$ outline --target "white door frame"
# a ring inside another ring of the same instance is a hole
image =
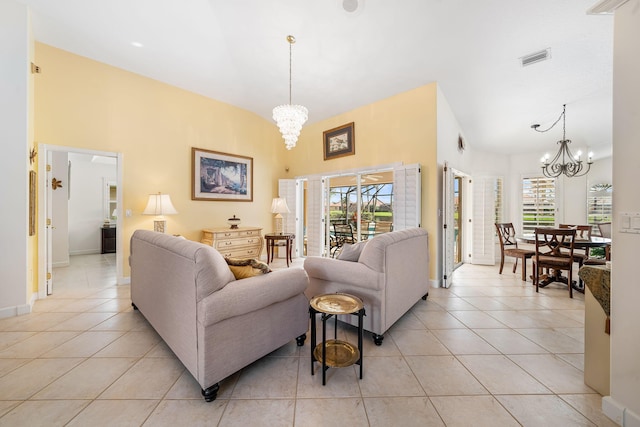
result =
[[[38,298],[45,298],[47,294],[47,273],[52,272],[51,259],[48,255],[51,251],[47,249],[50,242],[47,224],[49,201],[47,194],[48,182],[47,165],[50,152],[55,151],[112,157],[116,157],[117,203],[118,214],[116,221],[116,268],[117,284],[125,284],[123,273],[122,228],[122,212],[123,158],[122,153],[102,151],[38,143],[38,151],[40,160],[38,166],[38,260]]]

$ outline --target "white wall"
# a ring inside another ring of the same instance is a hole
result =
[[[101,228],[105,220],[104,191],[104,181],[116,181],[116,164],[107,164],[100,162],[92,162],[93,155],[76,153],[69,153],[69,160],[71,164],[71,191],[69,201],[69,252],[73,255],[81,254],[100,253],[101,249]]]
[[[640,235],[618,232],[617,221],[621,212],[640,212],[640,169],[637,164],[640,157],[640,67],[639,43],[640,37],[640,0],[630,0],[615,11],[614,38],[613,115],[613,222],[612,239],[614,246],[611,293],[611,396],[602,403],[605,413],[627,426],[640,426],[640,291],[638,261],[637,257]]]
[[[0,156],[0,167],[3,183],[0,187],[0,199],[2,203],[2,221],[0,221],[0,278],[0,318],[22,313],[29,310],[27,303],[31,295],[28,285],[30,277],[28,269],[28,207],[29,135],[28,105],[29,95],[29,63],[30,41],[28,12],[26,6],[10,1],[0,1],[0,82],[0,139],[2,146],[2,156]]]
[[[589,186],[593,184],[612,181],[612,161],[611,157],[595,160],[588,175],[575,178],[567,178],[563,176],[558,178],[556,190],[557,204],[557,223],[586,224],[587,218],[587,194]],[[534,153],[509,155],[509,172],[507,182],[505,182],[505,193],[508,197],[505,201],[505,221],[513,222],[517,231],[522,220],[521,213],[521,179],[526,176],[541,176],[540,159],[541,155]]]

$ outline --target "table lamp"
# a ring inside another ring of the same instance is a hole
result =
[[[274,198],[272,202],[271,211],[273,213],[275,213],[276,231],[277,234],[283,234],[283,218],[282,213],[291,213],[286,202],[286,199],[282,198]]]
[[[172,204],[169,194],[161,194],[160,192],[156,194],[150,194],[147,205],[142,214],[145,215],[155,215],[154,224],[154,231],[164,233],[166,228],[166,220],[164,216],[178,213]]]

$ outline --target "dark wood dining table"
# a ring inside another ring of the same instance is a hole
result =
[[[605,247],[611,244],[611,240],[612,239],[598,236],[592,236],[588,239],[574,239],[574,249],[588,249],[596,247]],[[555,281],[568,284],[568,278],[562,275],[560,270],[555,270],[553,275],[547,277],[539,283],[539,287],[544,287]],[[517,236],[517,240],[523,243],[532,244],[536,244],[536,239],[535,234],[524,234],[520,236]],[[584,292],[584,286],[578,286],[576,281],[572,281],[571,287],[580,292]],[[529,277],[533,280],[533,275]]]

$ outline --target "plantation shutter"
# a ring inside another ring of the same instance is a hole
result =
[[[321,256],[324,251],[324,237],[325,225],[324,205],[323,201],[325,196],[324,185],[324,180],[319,177],[312,177],[308,179],[307,200],[307,256]]]
[[[471,264],[491,265],[495,265],[495,228],[494,224],[496,212],[495,207],[495,196],[496,178],[488,177],[474,177],[472,183],[472,193],[473,198],[472,207],[473,212],[472,217],[472,242]]]
[[[413,165],[399,166],[394,169],[393,196],[393,231],[409,228],[421,226],[421,169],[419,164],[411,164]]]

